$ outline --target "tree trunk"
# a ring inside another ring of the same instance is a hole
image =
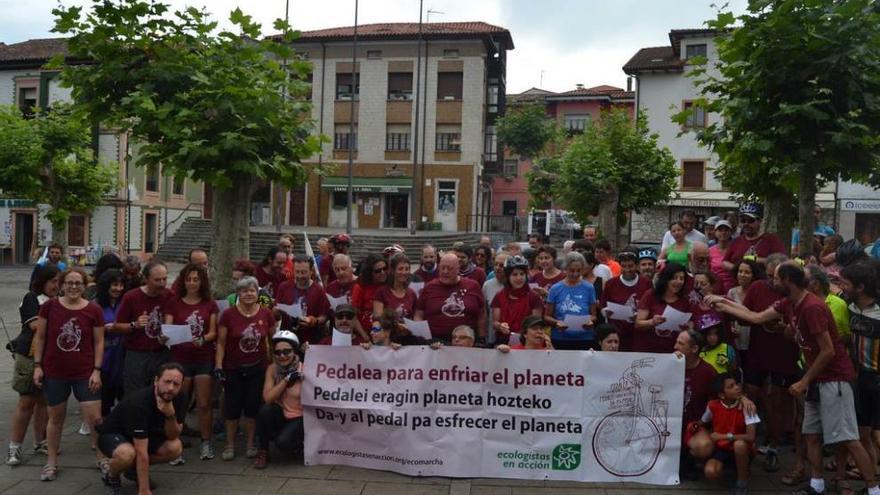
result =
[[[66,222],[51,222],[53,234],[53,238],[51,241],[62,246],[62,258],[66,263],[69,259],[67,227]]]
[[[780,189],[777,193],[765,199],[765,208],[764,231],[777,234],[782,241],[784,246],[790,246],[791,242],[791,232],[794,222],[793,206],[796,200],[794,196],[786,190]]]
[[[619,237],[617,220],[619,199],[619,189],[616,185],[610,187],[606,192],[604,198],[599,207],[598,217],[599,229],[605,239],[612,243],[612,249],[616,249]]]
[[[224,188],[214,188],[214,211],[212,223],[212,244],[210,261],[213,273],[212,281],[215,295],[223,298],[231,292],[232,269],[236,260],[243,259],[249,259],[249,228],[251,197],[256,186],[256,181],[254,177],[239,176],[234,179],[232,187]]]
[[[813,208],[815,204],[818,187],[815,174],[811,173],[802,173],[800,176],[798,198],[798,227],[800,232],[799,237],[798,253],[805,259],[813,252],[813,233],[816,228],[816,220],[813,214]]]

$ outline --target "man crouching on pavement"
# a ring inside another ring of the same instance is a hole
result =
[[[120,475],[124,473],[126,477],[138,484],[138,495],[148,495],[152,493],[149,478],[149,464],[167,462],[180,456],[183,448],[180,437],[186,413],[186,396],[180,393],[184,377],[183,367],[176,363],[167,363],[159,367],[153,385],[146,387],[124,397],[98,427],[98,448],[110,458],[109,469],[101,474],[109,495],[120,494],[121,484]]]

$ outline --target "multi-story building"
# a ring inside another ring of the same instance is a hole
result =
[[[475,215],[488,212],[487,177],[501,169],[493,123],[504,110],[506,51],[514,48],[509,30],[481,22],[424,23],[400,23],[359,25],[357,32],[357,54],[353,57],[354,28],[346,27],[306,31],[294,42],[295,50],[311,60],[313,116],[321,133],[332,138],[308,164],[336,164],[335,170],[325,177],[313,173],[304,187],[290,192],[276,187],[267,197],[267,211],[283,211],[282,224],[343,227],[346,223],[349,148],[353,156],[353,186],[352,223],[354,228],[408,228],[412,222],[446,230],[467,230]],[[413,212],[412,194],[418,199]],[[349,128],[353,117],[354,132]],[[417,174],[413,181],[414,162]]]
[[[506,96],[509,109],[528,104],[540,104],[544,106],[548,116],[554,119],[570,133],[581,133],[591,121],[598,120],[602,111],[614,108],[624,108],[632,114],[635,100],[633,91],[606,85],[589,88],[578,85],[575,90],[557,93],[537,88],[532,88],[524,92]],[[491,198],[493,221],[501,229],[507,224],[506,220],[515,217],[522,219],[527,215],[529,197],[525,174],[532,169],[531,160],[515,156],[507,151],[499,174],[492,177]]]
[[[669,46],[641,48],[624,66],[622,70],[636,79],[636,112],[646,112],[650,129],[659,135],[658,144],[669,149],[678,162],[681,172],[676,198],[666,204],[631,214],[631,241],[637,243],[658,243],[669,224],[684,209],[694,209],[700,221],[712,215],[720,215],[738,206],[713,173],[719,163],[718,156],[700,145],[696,138],[696,131],[718,121],[719,115],[706,112],[697,107],[684,126],[672,121],[672,116],[682,109],[694,107],[694,101],[701,97],[693,79],[687,75],[693,67],[687,60],[697,56],[705,56],[708,62],[706,67],[710,74],[718,75],[714,65],[718,56],[715,44],[716,31],[707,29],[676,29],[669,32]],[[828,221],[834,217],[835,202],[834,183],[820,190],[816,202],[829,213]]]
[[[106,247],[147,257],[155,253],[161,241],[176,230],[186,217],[202,215],[202,186],[191,181],[177,181],[155,168],[146,169],[133,166],[134,160],[126,160],[126,151],[136,155],[136,146],[129,145],[126,134],[109,129],[96,129],[95,147],[99,159],[118,163],[120,188],[90,212],[71,215],[67,230],[67,242],[74,257],[100,255],[101,248]],[[64,39],[37,39],[9,45],[0,43],[0,105],[17,105],[25,113],[34,107],[49,108],[53,103],[70,100],[70,90],[59,85],[58,72],[42,68],[49,58],[66,51]],[[0,251],[2,263],[28,263],[36,248],[54,240],[51,224],[45,217],[48,206],[0,194]]]

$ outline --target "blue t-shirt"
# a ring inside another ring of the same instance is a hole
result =
[[[551,287],[548,294],[547,303],[555,305],[553,317],[558,320],[563,320],[566,315],[589,315],[591,306],[596,303],[595,290],[592,283],[582,280],[575,286],[568,286],[563,279]],[[551,338],[557,340],[566,340],[589,341],[595,339],[595,334],[593,330],[585,330],[581,328],[568,328],[563,330],[552,328]]]
[[[816,226],[815,232],[819,232],[823,233],[827,236],[834,235],[835,233],[834,229],[827,225],[823,224],[820,224]],[[796,248],[799,244],[800,240],[800,232],[799,228],[794,228],[792,231],[792,241],[791,246]]]

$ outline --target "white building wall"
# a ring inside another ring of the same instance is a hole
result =
[[[4,206],[0,207],[0,246],[9,246],[12,242],[12,217],[11,208]]]
[[[357,158],[358,162],[375,163],[384,161],[386,109],[388,80],[388,64],[386,59],[364,59],[359,61],[360,73],[360,93],[358,108],[358,120],[357,131],[358,135]]]
[[[101,248],[105,246],[116,246],[116,207],[109,205],[103,205],[94,209],[91,215],[90,222],[90,237],[89,239],[90,245]]]
[[[37,226],[37,233],[38,243],[41,245],[45,245],[54,240],[54,233],[51,224],[46,216],[49,210],[49,206],[44,204],[38,205]]]
[[[130,225],[128,225],[129,239],[128,251],[139,251],[143,249],[142,242],[142,234],[143,212],[141,207],[137,206],[130,206]],[[124,236],[121,240],[124,245],[125,241]]]
[[[12,105],[16,102],[15,93],[15,78],[17,77],[28,76],[39,77],[39,73],[36,71],[0,71],[0,105]]]
[[[48,94],[48,104],[51,105],[56,102],[67,102],[71,101],[72,88],[68,88],[62,87],[59,78],[55,77],[50,80]]]
[[[486,78],[485,61],[483,57],[462,57],[464,69],[463,74],[462,129],[462,150],[461,161],[469,165],[481,163],[482,157],[484,134],[484,124],[486,88]]]

